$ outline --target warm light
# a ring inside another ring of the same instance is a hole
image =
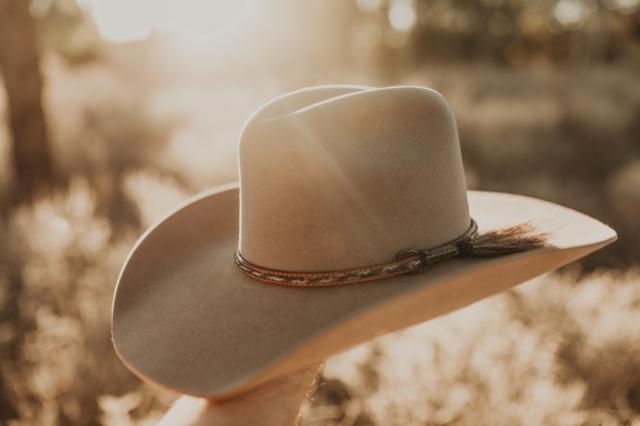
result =
[[[584,13],[583,6],[580,1],[574,0],[560,0],[556,5],[554,9],[554,16],[561,24],[566,25],[570,25],[575,24],[580,21]]]
[[[373,13],[379,10],[382,5],[382,0],[356,0],[356,3],[359,10],[366,13]]]
[[[389,9],[388,13],[388,17],[391,27],[397,31],[404,32],[411,30],[416,23],[417,18],[413,3],[411,0],[394,0]]]
[[[632,10],[639,7],[640,5],[640,0],[615,0],[615,2],[618,8],[625,10]]]
[[[90,12],[95,20],[100,35],[105,39],[112,42],[124,42],[145,39],[154,30],[169,32],[184,38],[193,39],[213,39],[218,32],[231,24],[245,8],[247,1],[243,0],[96,0],[78,0],[79,4]]]

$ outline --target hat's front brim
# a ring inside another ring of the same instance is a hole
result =
[[[615,232],[601,222],[570,209],[537,199],[508,194],[469,191],[469,202],[472,216],[483,231],[530,221],[539,231],[551,233],[551,247],[490,259],[455,259],[436,265],[426,273],[352,285],[318,288],[294,288],[261,283],[248,278],[237,269],[233,261],[238,235],[239,197],[237,184],[231,184],[197,197],[161,221],[141,237],[123,267],[114,298],[112,325],[113,340],[118,354],[128,367],[141,377],[169,389],[191,395],[222,398],[324,358],[377,336],[445,314],[497,293],[575,260],[615,240]]]

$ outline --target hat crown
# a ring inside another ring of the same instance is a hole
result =
[[[248,261],[268,268],[293,271],[326,271],[359,267],[392,260],[398,251],[405,249],[433,247],[458,237],[466,231],[470,222],[464,173],[455,119],[445,100],[435,91],[419,87],[395,87],[379,89],[334,86],[330,88],[313,88],[285,96],[261,108],[246,125],[240,140],[240,225],[239,250]]]

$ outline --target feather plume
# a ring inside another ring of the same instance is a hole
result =
[[[491,257],[520,252],[547,246],[548,234],[544,233],[536,232],[535,227],[529,223],[524,223],[496,230],[475,236],[470,239],[459,242],[457,246],[461,256],[480,257]]]

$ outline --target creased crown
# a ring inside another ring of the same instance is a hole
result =
[[[245,259],[268,268],[295,271],[324,271],[351,268],[389,261],[402,249],[437,246],[464,233],[470,223],[465,181],[457,130],[453,114],[442,96],[432,90],[419,87],[395,87],[376,89],[348,86],[329,86],[307,89],[282,97],[257,112],[245,127],[240,140],[240,161],[241,203],[239,249]]]

